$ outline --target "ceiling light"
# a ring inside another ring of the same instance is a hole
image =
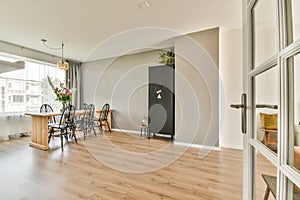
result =
[[[145,1],[143,2],[139,4],[138,3],[139,8],[143,10],[144,9],[152,7],[151,6],[151,4],[149,2]]]
[[[63,44],[62,42],[62,46],[57,48],[54,48],[50,47],[46,44],[47,40],[45,39],[41,39],[41,40],[44,45],[45,46],[50,49],[53,50],[60,50],[60,49],[62,50],[62,54],[61,59],[62,60],[58,61],[57,65],[59,69],[65,70],[65,71],[69,69],[69,65],[68,62],[65,61],[63,57],[64,42]]]

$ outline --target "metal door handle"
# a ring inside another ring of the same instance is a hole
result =
[[[267,108],[274,109],[278,109],[278,106],[276,105],[262,104],[258,104],[257,103],[256,108]]]
[[[231,104],[230,106],[233,108],[237,109],[242,108],[245,106],[241,104]]]
[[[244,92],[241,96],[241,104],[233,104],[229,105],[233,108],[238,109],[242,108],[241,113],[241,125],[242,133],[246,134],[245,133],[247,132],[246,125],[246,110],[247,106],[246,95]]]

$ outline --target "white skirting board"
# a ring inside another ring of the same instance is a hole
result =
[[[243,150],[243,147],[241,146],[227,145],[223,145],[220,147],[230,149],[240,150]]]
[[[186,146],[194,148],[203,149],[208,149],[218,151],[221,149],[218,147],[214,147],[202,145],[196,144],[192,144],[180,142],[173,141],[174,145],[182,146]],[[140,131],[131,130],[119,129],[112,129],[112,131],[121,132],[127,133],[140,134]]]
[[[120,132],[131,133],[136,134],[140,134],[140,131],[131,130],[119,129],[114,129],[113,127],[112,131]]]
[[[204,149],[208,149],[218,151],[221,149],[218,147],[207,146],[205,145],[193,144],[181,142],[176,142],[175,140],[174,145],[185,146],[191,147],[193,148]]]

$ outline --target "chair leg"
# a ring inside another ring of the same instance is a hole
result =
[[[50,133],[48,137],[48,145],[50,142],[50,140],[52,136],[52,133]]]
[[[82,130],[83,130],[84,138],[85,141],[85,138],[88,133],[88,127],[87,122],[84,122]]]
[[[73,135],[76,143],[77,143],[77,139],[75,133]]]
[[[61,133],[60,137],[61,135],[61,148],[63,152],[63,134]]]
[[[87,134],[87,127],[84,127],[83,129],[84,141]]]
[[[102,127],[100,125],[98,127],[101,134],[102,130]]]
[[[76,144],[77,142],[77,140],[75,132],[75,127],[72,127],[72,131],[71,129],[72,133],[71,135],[70,133],[70,138],[72,139],[74,137]]]
[[[149,127],[147,127],[146,130],[148,139],[150,139],[150,134]]]
[[[95,129],[94,122],[92,122],[91,124],[90,122],[90,126],[91,132],[93,130],[95,136],[97,136]]]
[[[106,124],[108,127],[110,133],[111,131],[110,125],[107,119],[106,121]]]
[[[100,122],[99,120],[100,125],[99,125],[102,131],[103,127],[101,120]]]
[[[53,133],[53,129],[51,128],[50,132],[49,130],[48,141],[48,145],[49,143]]]
[[[94,126],[92,128],[95,136],[97,136]]]

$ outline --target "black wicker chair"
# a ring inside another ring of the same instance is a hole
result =
[[[61,114],[60,122],[58,123],[49,124],[49,129],[50,129],[48,137],[48,144],[50,141],[51,137],[60,137],[61,139],[61,148],[63,151],[63,138],[65,138],[68,142],[68,135],[71,134],[71,138],[75,137],[74,138],[76,143],[77,143],[77,139],[75,133],[76,126],[74,121],[75,113],[75,106],[71,105],[68,105],[63,111],[62,116]]]
[[[99,125],[98,125],[100,129],[101,132],[103,128],[103,126],[107,126],[109,130],[109,132],[111,132],[110,123],[109,125],[108,118],[108,114],[110,109],[110,105],[107,103],[103,106],[98,119],[97,121]]]
[[[43,104],[40,108],[40,113],[46,113],[53,112],[53,111],[52,107],[48,104]],[[49,120],[48,124],[49,123],[56,123],[56,119],[53,115]]]

